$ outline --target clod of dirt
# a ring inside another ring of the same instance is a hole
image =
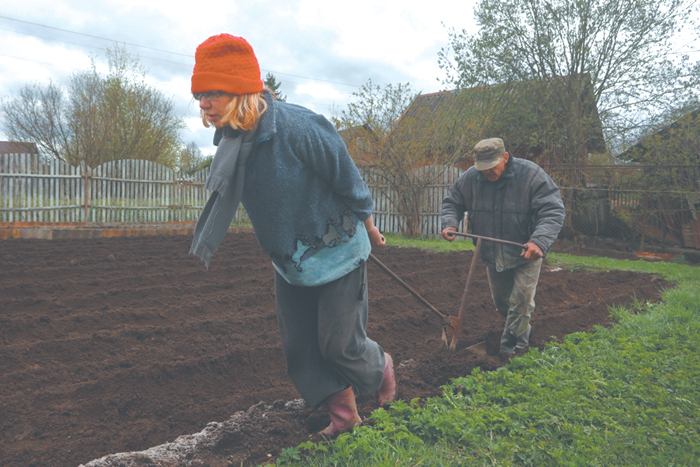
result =
[[[78,467],[138,467],[146,465],[207,467],[215,465],[239,465],[253,457],[262,457],[258,446],[249,442],[267,436],[271,442],[285,434],[286,426],[309,417],[311,410],[302,398],[287,402],[277,401],[271,406],[261,402],[249,408],[247,412],[238,412],[225,422],[211,422],[199,433],[179,437],[173,442],[164,444],[141,451],[112,454],[81,465]],[[269,452],[263,457],[273,457]]]

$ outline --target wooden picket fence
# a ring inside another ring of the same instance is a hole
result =
[[[62,161],[45,158],[35,154],[6,154],[0,156],[0,222],[6,223],[21,222],[43,222],[58,223],[73,222],[96,223],[155,223],[196,221],[209,196],[203,188],[209,169],[204,169],[186,177],[178,177],[174,170],[157,163],[139,160],[119,160],[106,163],[95,168],[74,167]],[[241,208],[235,222],[245,222],[247,217]]]
[[[23,222],[136,223],[195,222],[210,195],[203,188],[209,169],[204,169],[185,177],[179,177],[172,169],[153,162],[137,160],[119,160],[106,163],[95,168],[74,167],[64,162],[31,154],[0,154],[0,223]],[[427,181],[423,198],[424,208],[421,214],[421,222],[425,235],[437,235],[440,231],[440,217],[441,203],[448,189],[461,173],[461,169],[427,166],[416,170],[415,176]],[[382,180],[381,173],[376,169],[365,167],[361,171],[370,189],[375,203],[374,212],[375,223],[382,232],[397,233],[402,220],[393,200],[396,195]],[[247,223],[249,218],[240,207],[234,223]]]
[[[210,194],[203,189],[208,173],[208,168],[182,178],[169,168],[153,162],[134,160],[119,160],[106,163],[95,168],[73,167],[61,161],[32,154],[0,154],[0,224],[24,223],[144,224],[185,223],[196,221]],[[631,244],[644,245],[646,239],[654,239],[678,246],[700,248],[700,195],[695,192],[656,192],[620,189],[613,186],[573,187],[560,184],[572,230],[593,237],[604,237],[623,240]],[[411,175],[421,188],[419,230],[423,236],[439,236],[441,229],[440,217],[442,200],[462,172],[458,167],[426,166],[416,169]],[[369,187],[374,201],[374,220],[380,231],[388,233],[401,233],[401,226],[406,224],[405,214],[397,212],[397,193],[390,187],[381,171],[371,167],[360,167],[361,172]],[[233,220],[236,225],[250,222],[242,206]]]
[[[463,170],[457,167],[433,166],[425,166],[416,169],[412,175],[423,185],[421,202],[420,219],[421,231],[424,236],[435,236],[440,234],[442,225],[440,221],[442,202],[448,190],[461,174]],[[374,221],[380,231],[390,233],[399,233],[406,217],[396,210],[396,198],[397,194],[384,179],[380,170],[369,167],[361,167],[360,172],[367,183],[374,201]]]

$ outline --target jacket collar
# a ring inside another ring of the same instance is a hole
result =
[[[515,158],[509,152],[509,159],[507,163],[506,164],[505,169],[503,173],[499,179],[503,178],[510,179],[508,178],[513,178],[515,174],[515,166],[514,162]]]
[[[213,145],[218,146],[221,140],[225,136],[233,138],[237,137],[240,132],[239,130],[235,130],[228,125],[224,126],[224,127],[216,129],[214,136]]]

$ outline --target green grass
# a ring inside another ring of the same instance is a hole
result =
[[[463,238],[458,238],[452,242],[449,242],[440,238],[428,239],[413,239],[407,238],[394,234],[384,234],[387,241],[387,245],[406,248],[415,248],[428,249],[440,252],[467,251],[472,251],[475,249],[471,239]]]
[[[676,283],[676,288],[663,292],[663,302],[655,304],[636,303],[630,308],[611,308],[611,313],[619,322],[610,328],[597,327],[591,332],[568,335],[561,343],[548,344],[544,350],[531,349],[526,355],[511,360],[509,365],[492,372],[475,371],[455,379],[445,387],[443,396],[407,403],[399,401],[388,410],[380,409],[373,413],[374,427],[364,426],[330,444],[320,446],[307,443],[290,449],[276,462],[281,465],[322,466],[467,466],[555,465],[559,466],[700,465],[700,283],[700,269],[682,264],[614,260],[605,258],[553,254],[548,257],[549,263],[571,269],[609,270],[617,269],[656,274]],[[427,248],[445,252],[472,249],[471,242],[447,242],[439,240],[410,240],[388,235],[388,245]]]

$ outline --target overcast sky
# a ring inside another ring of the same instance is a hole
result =
[[[437,64],[438,51],[447,45],[449,28],[474,30],[473,8],[476,0],[439,0],[431,2],[408,0],[356,0],[352,2],[309,0],[208,1],[199,3],[180,0],[161,1],[137,0],[4,0],[0,9],[0,98],[15,95],[24,84],[31,81],[66,83],[73,73],[89,69],[91,56],[102,68],[106,64],[105,49],[117,42],[139,58],[153,84],[174,101],[176,113],[185,117],[189,129],[181,133],[184,143],[195,142],[206,155],[214,152],[211,143],[213,129],[204,129],[198,116],[198,106],[191,100],[190,81],[196,47],[208,37],[224,32],[246,38],[254,48],[264,76],[268,71],[274,74],[289,102],[297,103],[329,117],[343,109],[353,93],[370,80],[375,84],[410,83],[414,90],[426,93],[439,91],[444,74]],[[0,140],[8,139],[0,127]]]

